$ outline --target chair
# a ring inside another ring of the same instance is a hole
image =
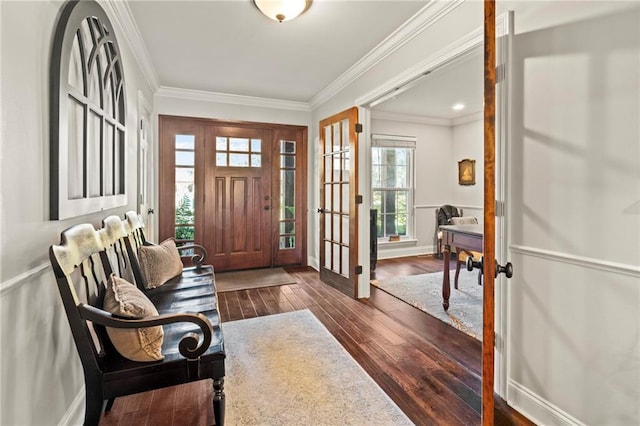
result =
[[[467,258],[470,257],[476,260],[478,260],[482,257],[482,253],[463,249],[456,249],[456,254],[457,258],[456,267],[456,271],[454,281],[454,288],[458,290],[458,281],[461,265],[466,265]],[[450,224],[455,225],[473,224],[477,224],[478,222],[477,218],[473,217],[452,217],[450,220]],[[478,284],[481,285],[480,274],[479,276]]]
[[[454,281],[454,288],[458,290],[458,281],[461,265],[465,266],[468,257],[475,259],[473,260],[478,260],[482,257],[482,253],[473,251],[469,251],[464,249],[460,249],[459,253],[457,253],[456,271]],[[480,271],[479,274],[478,284],[481,285]]]
[[[442,256],[442,233],[439,228],[442,225],[447,225],[451,224],[450,220],[454,217],[461,217],[463,214],[463,210],[450,205],[443,205],[435,210],[436,220],[436,252],[438,257],[441,258]]]

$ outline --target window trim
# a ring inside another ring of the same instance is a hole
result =
[[[400,242],[407,242],[416,240],[415,229],[415,216],[414,212],[415,206],[415,159],[416,137],[412,136],[391,135],[381,134],[372,134],[371,141],[371,149],[378,148],[407,148],[410,150],[409,173],[409,182],[410,186],[407,188],[392,188],[396,190],[408,190],[407,203],[407,226],[406,235],[400,237]],[[384,188],[373,188],[373,179],[371,179],[370,192],[373,208],[374,191],[375,189],[384,191]],[[388,237],[382,236],[378,236],[378,241],[382,242],[386,241]],[[378,212],[378,217],[382,217],[382,212]],[[373,170],[373,164],[370,164],[371,170]],[[373,156],[371,156],[371,162],[373,162]]]

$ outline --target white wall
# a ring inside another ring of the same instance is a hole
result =
[[[381,134],[416,137],[415,162],[416,168],[415,173],[414,221],[416,242],[378,243],[378,259],[393,257],[429,253],[435,252],[434,242],[435,226],[435,208],[445,204],[451,203],[451,195],[454,182],[450,178],[451,174],[449,170],[452,162],[452,134],[451,127],[416,123],[395,121],[384,119],[371,119],[371,133],[376,134]]]
[[[463,207],[463,212],[464,216],[475,216],[481,225],[483,223],[484,185],[484,123],[482,119],[475,119],[475,120],[453,126],[452,129],[452,164],[449,170],[450,175],[453,182],[451,198],[453,205]],[[476,175],[475,177],[476,185],[460,185],[457,183],[458,179],[458,173],[457,162],[463,159],[471,159],[476,161],[475,166]]]
[[[60,231],[77,223],[88,222],[99,225],[101,219],[110,214],[123,215],[126,210],[136,208],[137,109],[138,89],[148,99],[152,99],[152,92],[124,36],[117,34],[123,60],[127,95],[127,162],[126,169],[128,204],[121,208],[62,221],[49,221],[49,144],[48,131],[49,61],[55,23],[62,1],[4,2],[0,3],[1,103],[0,193],[2,197],[0,208],[1,225],[0,236],[0,342],[2,349],[1,366],[0,425],[32,425],[57,424],[76,402],[83,412],[82,400],[76,399],[84,382],[79,361],[48,259],[48,246],[59,243]],[[112,23],[117,27],[114,17],[110,16]]]
[[[511,124],[509,197],[510,251],[515,273],[508,285],[509,299],[508,401],[541,424],[640,425],[640,124],[640,4],[636,2],[561,2],[534,7],[529,3],[514,3],[516,21],[513,62]]]

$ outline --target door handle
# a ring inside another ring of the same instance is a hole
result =
[[[269,209],[270,211],[270,205],[265,205],[264,208],[264,210],[268,211]]]
[[[507,262],[504,266],[500,265],[496,259],[495,262],[495,279],[500,273],[504,273],[507,278],[512,278],[513,274],[513,266],[511,262]],[[479,269],[481,276],[483,273],[483,257],[481,257],[479,261],[475,261],[472,257],[468,257],[466,261],[466,267],[468,271],[473,271],[474,267],[475,268]]]
[[[496,262],[496,278],[499,273],[504,273],[507,278],[511,278],[513,275],[513,267],[511,263],[512,262],[508,262],[503,266],[499,265],[497,261]]]

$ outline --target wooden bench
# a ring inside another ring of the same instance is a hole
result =
[[[216,425],[224,425],[224,395],[225,355],[216,295],[213,267],[202,266],[203,254],[192,254],[198,247],[190,246],[183,249],[190,251],[196,266],[184,269],[182,274],[154,289],[144,289],[144,278],[137,257],[137,248],[146,243],[141,221],[135,213],[129,212],[124,220],[114,215],[104,219],[102,229],[97,230],[90,224],[76,225],[62,232],[60,245],[50,246],[50,259],[80,359],[84,370],[86,395],[85,425],[98,425],[103,408],[108,412],[117,397],[205,379],[213,379],[213,411]],[[163,360],[148,362],[132,361],[121,356],[110,341],[105,327],[128,328],[152,327],[162,325],[164,333],[162,348]],[[107,280],[112,273],[138,286],[155,305],[159,315],[138,319],[126,319],[112,314],[102,309]]]

